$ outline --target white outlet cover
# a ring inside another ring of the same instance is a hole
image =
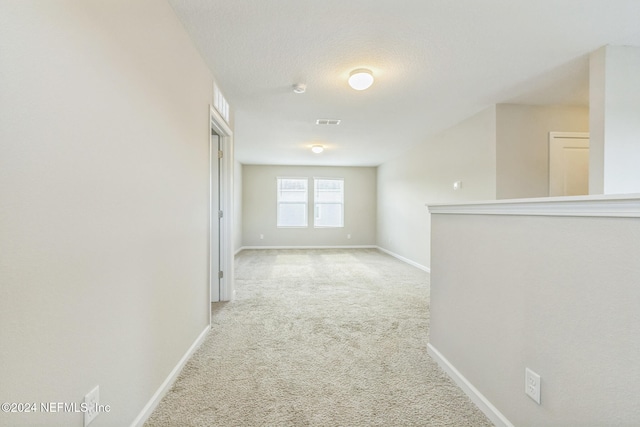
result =
[[[541,404],[540,394],[541,396],[540,388],[541,380],[540,376],[528,368],[525,368],[525,393],[539,405]]]
[[[462,188],[462,183],[461,181],[457,181],[453,183],[453,188],[454,190],[458,190]]]
[[[86,427],[96,418],[99,413],[97,409],[99,404],[99,386],[97,386],[87,394],[84,398],[84,402],[86,405],[86,410],[84,413],[84,427]]]

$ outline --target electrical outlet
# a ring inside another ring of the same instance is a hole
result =
[[[99,413],[98,411],[99,399],[99,386],[96,386],[95,388],[86,395],[85,394],[84,401],[86,409],[84,413],[84,427],[86,427],[96,418]]]
[[[457,181],[453,183],[453,189],[456,190],[460,190],[462,187],[462,181]]]
[[[351,234],[347,234],[347,239],[351,239]]]
[[[264,239],[264,234],[260,234],[259,236],[261,240]]]
[[[540,376],[528,368],[525,368],[525,393],[539,405],[540,405],[540,401],[541,389],[540,391],[541,380]]]

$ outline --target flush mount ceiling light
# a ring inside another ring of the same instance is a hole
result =
[[[306,90],[306,85],[302,83],[297,83],[293,85],[293,91],[294,93],[301,94],[305,92]]]
[[[311,149],[313,153],[320,154],[318,153],[322,153],[324,149],[323,145],[312,145]]]
[[[349,85],[354,89],[359,91],[364,90],[370,87],[374,83],[374,78],[371,71],[363,68],[364,69],[357,69],[352,71],[348,80]]]

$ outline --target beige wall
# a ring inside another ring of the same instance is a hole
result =
[[[550,107],[502,104],[490,107],[378,167],[378,213],[377,236],[378,246],[426,267],[430,265],[429,230],[429,217],[424,208],[424,203],[443,203],[510,198],[542,197],[548,195],[548,135],[549,131],[584,132],[589,130],[589,109],[582,107]],[[452,184],[457,181],[462,181],[462,189],[455,191]]]
[[[433,214],[432,219],[432,262],[430,343],[500,411],[516,426],[570,426],[636,425],[640,417],[640,381],[640,343],[637,326],[640,322],[640,269],[637,261],[640,257],[640,223],[638,218],[613,218],[464,215]],[[541,407],[524,394],[524,374],[526,366],[541,376]]]
[[[555,106],[539,106],[504,104],[498,104],[496,108],[496,158],[497,184],[496,193],[498,199],[545,197],[549,195],[548,190],[549,132],[589,132],[589,109],[585,107]]]
[[[396,158],[378,167],[378,219],[377,226],[378,246],[426,267],[430,266],[430,232],[429,215],[424,203],[438,203],[473,200],[494,199],[496,186],[495,177],[495,107],[490,107],[444,132],[427,140]],[[462,189],[454,191],[452,186],[455,181],[462,181]]]
[[[243,165],[243,246],[348,246],[375,245],[376,221],[376,169],[371,167],[335,167]],[[309,226],[305,228],[276,228],[277,203],[276,198],[276,177],[308,177],[310,194],[309,217]],[[345,213],[344,228],[314,228],[312,220],[312,181],[314,177],[335,178],[344,178],[345,186]],[[260,234],[264,234],[264,239],[260,239]],[[347,234],[351,234],[351,239],[347,239]]]
[[[208,249],[209,171],[208,167],[209,105],[212,95],[212,77],[167,2],[154,0],[66,1],[22,1],[0,3],[0,40],[2,55],[0,86],[0,292],[0,394],[2,402],[81,402],[85,394],[99,384],[101,404],[109,404],[112,412],[99,415],[92,426],[125,426],[133,421],[209,322]],[[82,425],[82,413],[0,414],[1,425]]]

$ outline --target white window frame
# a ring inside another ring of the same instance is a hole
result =
[[[313,214],[314,228],[344,228],[345,218],[345,178],[329,177],[313,177]],[[329,180],[342,181],[342,197],[339,203],[341,208],[341,225],[316,225],[316,219],[320,217],[318,215],[319,209],[319,205],[326,204],[317,202],[316,198],[317,192],[317,188],[316,190],[318,180]]]
[[[309,197],[309,177],[299,177],[281,176],[276,178],[276,224],[277,228],[307,228],[309,223],[308,219]],[[305,197],[304,201],[296,202],[284,202],[280,200],[280,181],[286,179],[304,180],[306,182]],[[304,225],[296,225],[292,226],[288,225],[280,225],[280,204],[300,204],[304,203]]]

